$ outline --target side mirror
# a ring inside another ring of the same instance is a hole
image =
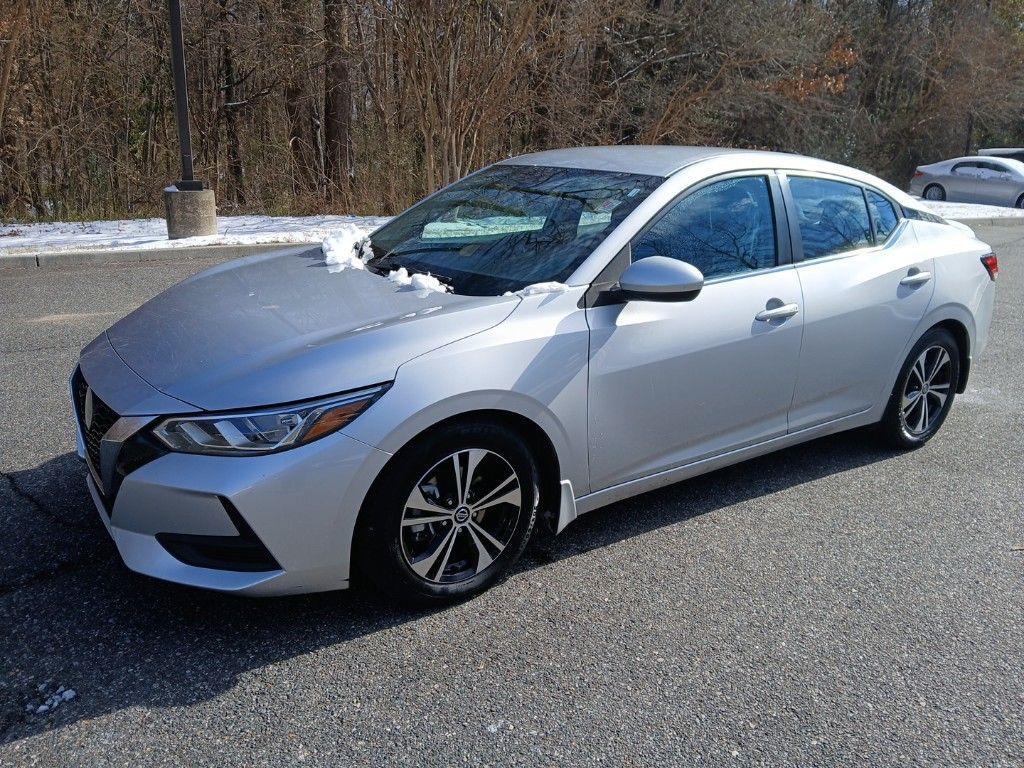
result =
[[[619,289],[626,300],[667,301],[691,301],[698,295],[704,285],[704,277],[700,270],[686,262],[662,256],[649,256],[632,263],[622,274],[619,280]]]

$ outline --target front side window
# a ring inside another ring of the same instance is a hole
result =
[[[700,269],[706,279],[771,267],[776,265],[776,236],[768,177],[753,176],[727,179],[707,185],[681,199],[667,212],[632,246],[633,261],[656,254],[688,262]]]
[[[382,273],[403,267],[412,272],[429,272],[463,295],[497,295],[536,283],[565,280],[632,210],[665,180],[661,177],[597,170],[518,165],[497,165],[460,181],[392,220],[372,236],[373,256],[367,267]]]
[[[867,190],[866,193],[869,205],[874,222],[877,242],[881,243],[886,240],[898,224],[899,218],[893,205],[887,198],[872,190]]]
[[[862,189],[857,185],[825,179],[793,176],[789,178],[789,187],[795,206],[803,247],[804,260],[820,258],[853,250],[872,244],[871,225]]]

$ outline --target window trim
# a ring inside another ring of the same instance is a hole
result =
[[[825,262],[879,251],[889,246],[905,228],[907,218],[902,205],[898,205],[892,198],[871,185],[836,174],[812,171],[779,169],[778,174],[782,189],[782,195],[787,209],[792,243],[793,262],[796,264]],[[806,260],[804,254],[802,236],[800,232],[796,206],[789,183],[791,177],[804,178],[815,178],[843,183],[860,189],[871,225],[871,244],[859,248]],[[897,225],[883,242],[879,242],[872,213],[866,195],[868,189],[890,202],[896,212],[898,220]]]
[[[786,212],[781,199],[781,190],[776,173],[771,169],[732,171],[705,178],[681,191],[654,214],[630,239],[627,245],[630,258],[628,263],[632,263],[632,252],[636,244],[663,218],[682,200],[708,186],[735,178],[763,177],[768,181],[769,202],[771,206],[776,250],[774,266],[726,275],[708,279],[707,284],[734,277],[763,272],[791,263],[792,257],[789,240],[785,234],[788,230]]]
[[[884,247],[893,237],[901,225],[905,218],[903,214],[903,208],[886,195],[873,187],[865,185],[861,185],[867,207],[870,221],[871,219],[873,242],[876,247]],[[896,217],[896,224],[886,237],[880,242],[878,238],[879,235],[871,205],[868,195],[870,191],[889,203]]]
[[[605,265],[591,282],[578,304],[582,308],[591,308],[605,304],[610,296],[607,292],[617,284],[619,277],[633,261],[632,254],[634,245],[682,199],[711,184],[732,178],[765,177],[768,181],[776,239],[776,261],[775,266],[713,277],[705,281],[705,286],[759,275],[792,267],[794,262],[788,214],[783,200],[783,191],[778,172],[772,168],[756,168],[727,171],[705,177],[679,191],[658,209],[629,239],[623,246]],[[617,299],[610,303],[621,303]]]

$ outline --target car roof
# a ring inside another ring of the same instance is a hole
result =
[[[519,156],[502,161],[503,164],[527,165],[580,168],[642,174],[666,177],[687,166],[706,159],[727,155],[763,155],[775,159],[765,162],[769,165],[778,164],[780,157],[795,158],[803,156],[781,153],[729,148],[713,147],[655,145],[627,145],[623,146],[596,146],[548,150]]]
[[[936,165],[947,163],[974,162],[1013,162],[1012,158],[993,155],[977,155],[973,156],[965,156],[952,158],[934,163]]]
[[[905,206],[915,207],[915,201],[902,191],[872,174],[847,166],[803,155],[779,152],[715,147],[651,145],[628,145],[569,148],[537,152],[503,160],[499,164],[527,165],[576,168],[644,174],[661,177],[669,177],[685,168],[697,165],[709,166],[708,173],[720,173],[750,169],[774,169],[832,174],[876,187]]]

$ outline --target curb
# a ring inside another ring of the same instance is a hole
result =
[[[0,255],[0,269],[56,268],[102,264],[133,263],[174,260],[188,260],[212,258],[229,259],[301,247],[316,247],[316,243],[273,243],[267,244],[198,246],[157,249],[69,251],[47,252],[29,255]]]
[[[1017,216],[1011,217],[984,218],[967,218],[949,219],[970,226],[1024,226],[1024,216]]]

